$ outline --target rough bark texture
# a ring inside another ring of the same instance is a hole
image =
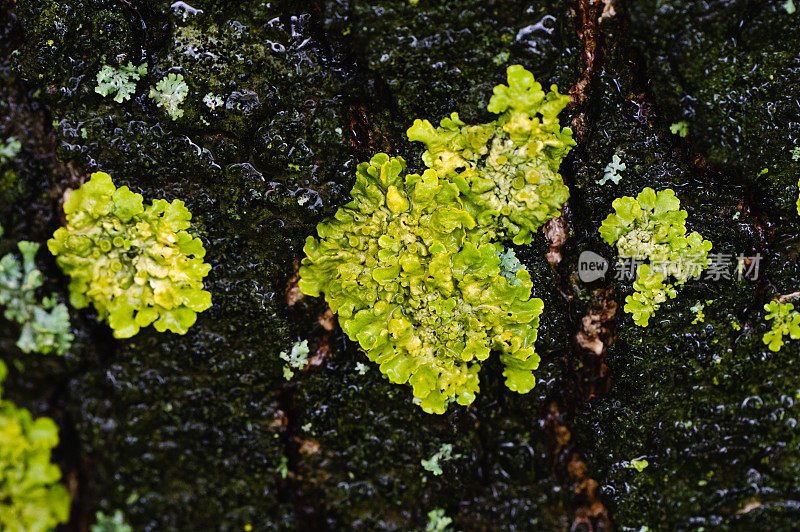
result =
[[[57,457],[75,501],[69,530],[87,530],[95,511],[122,509],[136,530],[268,530],[420,530],[432,508],[443,507],[459,530],[763,529],[793,530],[800,515],[799,341],[774,354],[762,344],[765,302],[799,288],[800,218],[795,210],[800,163],[790,153],[800,142],[800,12],[790,15],[779,0],[574,0],[330,1],[154,2],[142,0],[0,0],[0,141],[14,135],[24,143],[20,155],[0,168],[1,255],[20,239],[44,242],[63,221],[62,194],[99,169],[148,198],[185,199],[213,268],[206,282],[215,302],[184,337],[145,329],[131,340],[115,341],[91,309],[70,310],[77,341],[66,358],[23,355],[15,349],[16,327],[0,321],[0,350],[12,369],[6,394],[20,404],[58,421],[62,438]],[[456,110],[466,122],[484,120],[492,87],[504,80],[506,65],[519,63],[573,97],[562,123],[572,123],[579,143],[561,167],[572,194],[563,216],[518,253],[545,304],[537,347],[542,358],[536,389],[524,396],[504,389],[499,364],[489,363],[481,375],[481,393],[470,408],[452,406],[443,416],[428,415],[412,404],[410,388],[390,384],[373,365],[363,376],[354,367],[366,359],[334,323],[323,300],[301,296],[295,275],[305,236],[347,199],[355,165],[379,151],[402,156],[418,171],[420,150],[403,135],[415,118],[439,119]],[[631,281],[579,281],[577,260],[584,249],[617,258],[596,233],[616,197],[636,194],[646,186],[674,189],[688,213],[689,230],[698,230],[721,253],[763,256],[758,280],[691,281],[641,329],[621,310]],[[94,92],[96,74],[104,63],[146,61],[151,69],[130,101],[119,104]],[[146,94],[166,72],[182,73],[190,88],[183,117],[173,122]],[[313,363],[287,383],[278,354],[299,339],[309,339]],[[49,289],[66,296],[66,282],[45,250],[38,257]],[[419,464],[449,442],[457,456],[435,477]],[[620,184],[596,184],[615,152],[628,165]],[[686,139],[669,133],[669,125],[684,120],[690,125]],[[202,102],[208,92],[222,97],[225,104],[213,111]],[[642,456],[650,465],[640,473],[624,464]],[[693,324],[695,303],[704,303],[705,322]]]

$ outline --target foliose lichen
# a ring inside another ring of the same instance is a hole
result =
[[[670,125],[670,131],[672,134],[676,134],[683,138],[687,136],[689,131],[689,126],[688,122],[684,121],[680,121]]]
[[[212,111],[224,104],[224,101],[222,97],[209,92],[203,97],[203,101],[206,106]]]
[[[693,306],[689,308],[695,315],[695,317],[691,323],[693,324],[703,323],[705,320],[705,316],[704,312],[705,304],[699,301]]]
[[[497,120],[481,125],[466,125],[455,112],[440,122],[438,129],[427,120],[417,119],[408,131],[409,140],[422,142],[427,148],[421,157],[426,166],[457,185],[466,210],[496,238],[511,238],[515,244],[530,244],[534,234],[544,223],[560,214],[561,207],[570,194],[558,171],[561,162],[574,144],[571,128],[561,128],[557,116],[569,101],[569,97],[559,94],[555,85],[546,94],[531,73],[518,64],[507,68],[508,84],[496,86],[487,108],[490,112],[501,115]]]
[[[116,94],[113,99],[117,104],[129,99],[135,93],[136,87],[136,81],[147,74],[147,62],[137,67],[130,62],[126,65],[121,65],[117,68],[108,65],[104,65],[97,75],[97,85],[95,88],[95,92],[105,97],[112,93]]]
[[[19,140],[12,136],[7,139],[4,143],[0,143],[0,164],[3,164],[15,158],[23,146]]]
[[[512,285],[516,283],[516,272],[524,267],[517,257],[513,249],[509,248],[504,251],[497,254],[500,260],[500,274],[508,280]]]
[[[454,113],[436,129],[427,121],[417,120],[408,132],[410,139],[425,142],[427,149],[422,158],[428,169],[420,174],[405,174],[406,163],[402,158],[379,154],[359,165],[351,201],[317,227],[319,238],[307,237],[298,287],[307,295],[324,295],[347,335],[358,343],[393,383],[411,383],[415,400],[428,413],[443,413],[450,402],[469,405],[479,390],[478,370],[493,350],[499,351],[508,388],[524,394],[534,387],[539,358],[534,347],[543,303],[531,295],[532,284],[529,272],[520,266],[513,276],[501,274],[502,245],[494,240],[510,237],[517,244],[529,243],[538,228],[558,213],[569,192],[556,170],[573,143],[569,128],[561,129],[556,116],[569,100],[555,91],[545,94],[529,72],[517,65],[508,69],[509,85],[496,87],[488,109],[502,116],[488,124],[467,127]]]
[[[425,531],[428,532],[445,532],[453,529],[449,528],[453,521],[453,519],[447,516],[443,508],[436,508],[428,512],[428,522]]]
[[[687,234],[685,222],[688,215],[686,211],[680,209],[680,201],[670,188],[657,192],[647,186],[636,198],[627,196],[615,199],[612,204],[614,211],[602,222],[599,232],[602,239],[611,246],[616,245],[620,258],[649,263],[637,265],[637,279],[634,283],[634,294],[626,297],[625,311],[632,314],[636,325],[646,326],[660,304],[677,295],[676,288],[681,286],[691,278],[698,277],[710,263],[708,253],[713,245],[696,232]],[[670,277],[674,281],[668,283]]]
[[[68,520],[71,501],[66,488],[59,483],[61,472],[58,466],[51,463],[51,450],[59,444],[57,425],[50,419],[45,417],[33,419],[29,411],[18,407],[8,400],[0,399],[0,529],[10,532],[45,532]],[[2,384],[7,374],[7,366],[0,360],[0,396],[2,392]]]
[[[96,523],[90,527],[91,532],[133,532],[133,528],[126,523],[124,515],[121,510],[117,510],[111,515],[107,515],[100,511],[95,514]]]
[[[77,308],[84,308],[92,302],[101,319],[107,320],[116,338],[128,338],[139,332],[140,328],[152,324],[159,332],[168,331],[183,334],[195,323],[197,315],[211,306],[211,294],[203,289],[203,279],[211,268],[203,260],[205,250],[200,239],[189,234],[191,214],[181,200],[167,201],[159,198],[146,207],[143,203],[143,197],[125,187],[117,188],[107,173],[97,172],[92,174],[90,180],[70,194],[64,204],[67,226],[57,229],[47,245],[62,271],[70,277],[70,302]]]
[[[627,468],[634,469],[640,473],[649,466],[649,462],[645,458],[642,457],[633,459],[627,461],[622,464],[622,467]]]
[[[422,459],[420,463],[424,469],[436,476],[442,475],[443,473],[440,462],[444,462],[460,456],[461,455],[453,455],[453,445],[448,443],[443,443],[437,452],[432,455],[429,459]]]
[[[307,339],[294,343],[290,351],[282,351],[278,356],[287,363],[283,368],[283,375],[286,380],[290,380],[294,375],[294,371],[301,369],[307,365],[309,350]]]
[[[165,109],[167,113],[173,121],[183,116],[185,112],[180,107],[187,95],[188,95],[189,89],[183,78],[182,74],[170,73],[160,80],[155,86],[150,89],[149,96],[161,107]]]
[[[56,294],[39,299],[36,293],[43,283],[42,272],[36,268],[35,257],[40,245],[33,242],[21,241],[16,244],[22,257],[21,263],[13,253],[8,253],[0,259],[0,305],[3,309],[3,317],[19,324],[21,328],[19,338],[16,344],[23,352],[30,352],[63,354],[70,348],[73,338],[71,333],[68,310],[65,305],[59,302]],[[4,230],[0,225],[0,236]]]
[[[611,161],[606,166],[604,169],[604,174],[603,178],[596,181],[598,184],[603,185],[611,180],[614,184],[618,184],[622,177],[620,173],[626,169],[626,165],[617,154],[614,154]]]
[[[771,330],[764,334],[762,339],[764,344],[768,346],[770,350],[778,352],[784,344],[784,336],[788,336],[792,339],[796,339],[800,338],[800,312],[796,311],[792,303],[784,303],[777,301],[772,301],[764,305],[764,309],[768,312],[764,319],[772,321]]]

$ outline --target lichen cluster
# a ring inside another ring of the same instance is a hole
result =
[[[59,302],[55,293],[43,298],[37,297],[37,291],[43,284],[42,272],[36,267],[35,258],[40,244],[27,241],[21,241],[16,243],[23,261],[19,261],[13,253],[5,254],[0,261],[0,306],[3,310],[3,317],[20,325],[20,335],[16,344],[19,349],[27,353],[36,352],[44,354],[63,354],[70,348],[73,338],[70,329],[69,313],[65,305]],[[4,229],[0,225],[0,236]]]
[[[636,271],[637,280],[633,283],[634,293],[626,298],[625,311],[632,314],[635,324],[647,327],[650,318],[664,301],[677,295],[677,289],[691,278],[698,277],[710,262],[708,253],[713,245],[696,232],[687,234],[685,222],[688,215],[686,211],[680,209],[680,201],[670,188],[657,192],[648,187],[642,190],[636,198],[628,196],[615,199],[612,204],[614,211],[603,222],[599,230],[602,239],[610,245],[616,245],[620,258],[650,263],[639,265]]]
[[[48,418],[33,419],[30,412],[5,399],[0,399],[0,529],[10,532],[44,532],[69,519],[70,497],[65,487],[59,483],[61,472],[58,466],[51,463],[51,450],[59,444],[58,431],[54,422]],[[0,395],[2,395],[2,384],[7,374],[7,366],[0,360]]]
[[[509,85],[496,87],[488,109],[501,115],[496,121],[475,126],[465,125],[454,112],[435,129],[429,122],[417,120],[409,130],[409,138],[427,144],[423,159],[428,169],[421,174],[405,174],[405,160],[380,153],[358,167],[351,202],[341,207],[332,218],[317,225],[319,238],[307,237],[299,287],[306,295],[324,295],[347,335],[358,343],[393,383],[411,383],[415,400],[428,413],[443,413],[450,402],[470,405],[479,389],[478,371],[493,349],[499,352],[508,388],[526,394],[535,384],[533,373],[540,361],[534,347],[543,305],[541,299],[531,298],[532,281],[529,272],[516,263],[496,240],[508,238],[519,244],[531,243],[533,232],[558,213],[569,192],[556,170],[573,143],[569,128],[561,129],[556,116],[569,100],[555,91],[545,94],[529,72],[518,66],[508,68]],[[501,257],[516,270],[501,270]]]
[[[784,344],[784,336],[794,339],[800,338],[800,312],[796,311],[792,303],[784,303],[777,301],[772,301],[764,305],[764,309],[768,312],[764,319],[772,321],[771,330],[764,334],[762,339],[764,344],[768,346],[770,350],[778,352]]]
[[[534,234],[544,223],[560,214],[561,205],[569,198],[569,191],[558,172],[561,161],[575,143],[570,128],[561,128],[557,115],[569,101],[569,97],[559,94],[554,84],[546,94],[530,72],[517,64],[508,68],[508,85],[497,86],[487,108],[500,116],[497,120],[481,125],[466,125],[454,112],[436,128],[427,120],[416,120],[408,132],[409,140],[422,142],[427,148],[421,157],[426,166],[457,185],[465,208],[495,238],[509,238],[516,244],[530,244]]]
[[[70,302],[77,308],[83,308],[92,302],[101,319],[107,319],[117,338],[128,338],[139,332],[140,328],[151,324],[160,332],[167,330],[183,335],[194,323],[198,314],[211,306],[211,294],[203,289],[203,279],[211,268],[203,260],[205,250],[200,239],[189,235],[191,214],[181,200],[167,201],[159,198],[145,207],[142,195],[131,192],[127,187],[116,188],[108,174],[97,171],[83,186],[72,192],[64,204],[67,226],[57,230],[48,242],[48,247],[62,270],[70,277]]]

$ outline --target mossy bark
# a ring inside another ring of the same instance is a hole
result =
[[[214,302],[184,337],[145,329],[131,340],[115,341],[91,309],[70,310],[77,340],[69,356],[57,359],[18,354],[14,326],[0,322],[0,348],[12,367],[7,396],[60,424],[63,438],[57,455],[76,502],[70,530],[85,530],[96,511],[122,509],[136,530],[244,529],[424,529],[428,511],[441,506],[459,530],[565,530],[575,526],[666,529],[717,528],[791,530],[798,516],[798,343],[772,354],[761,342],[765,301],[799,289],[800,218],[795,209],[800,164],[790,154],[800,143],[799,21],[777,2],[663,2],[453,1],[196,2],[3,0],[0,11],[0,141],[14,135],[23,142],[23,152],[0,168],[1,254],[20,238],[43,243],[62,222],[62,195],[99,169],[148,198],[184,199],[212,266],[206,285]],[[293,277],[306,235],[348,198],[355,165],[379,151],[402,156],[418,171],[420,149],[403,134],[415,118],[441,119],[456,110],[467,123],[486,121],[490,89],[505,79],[505,66],[518,63],[574,97],[561,122],[574,124],[579,143],[561,167],[572,194],[562,221],[569,237],[562,246],[538,234],[532,246],[516,250],[545,305],[537,346],[542,358],[534,391],[522,396],[504,389],[499,363],[487,364],[475,404],[433,417],[412,404],[410,388],[390,384],[325,314],[325,301],[298,297]],[[616,259],[596,232],[616,196],[635,195],[645,186],[674,189],[689,214],[687,225],[714,243],[714,253],[763,257],[759,278],[690,282],[641,329],[621,310],[632,283],[611,278],[586,285],[577,278],[578,255],[587,248]],[[133,98],[120,104],[93,91],[100,67],[130,61],[150,65]],[[149,88],[169,72],[181,73],[190,88],[182,117],[174,121],[148,97]],[[301,338],[309,340],[311,365],[287,381],[278,354]],[[66,282],[46,252],[39,253],[48,288],[66,296]],[[436,477],[420,465],[447,442],[456,454]],[[615,152],[627,164],[620,184],[596,184]],[[669,133],[669,125],[684,119],[690,126],[686,139]],[[602,316],[602,333],[588,331],[585,317]],[[641,456],[650,464],[640,472],[624,465]],[[696,302],[704,304],[705,321],[694,324]],[[224,100],[214,110],[203,101],[208,93]]]

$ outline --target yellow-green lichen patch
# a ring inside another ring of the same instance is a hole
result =
[[[443,413],[450,402],[470,405],[479,389],[479,366],[494,350],[499,352],[508,388],[524,394],[533,388],[539,360],[534,348],[543,302],[531,296],[531,276],[518,262],[513,269],[501,268],[501,261],[509,262],[509,253],[494,239],[509,238],[518,244],[531,242],[533,232],[558,213],[569,192],[556,170],[573,143],[569,129],[561,129],[556,116],[568,100],[555,91],[545,94],[529,72],[515,65],[508,69],[509,86],[497,86],[488,110],[502,114],[497,121],[469,127],[454,114],[435,129],[428,121],[417,120],[409,130],[409,138],[427,144],[423,159],[428,169],[421,174],[405,174],[405,160],[380,153],[358,167],[352,201],[339,209],[333,218],[318,224],[318,238],[308,237],[300,270],[300,288],[306,295],[324,296],[350,338],[356,340],[391,382],[412,384],[415,400],[428,413]]]
[[[614,211],[603,222],[599,230],[601,238],[610,245],[616,245],[620,258],[650,263],[637,266],[637,280],[634,284],[634,294],[626,297],[625,311],[632,314],[636,325],[647,326],[649,319],[667,298],[673,298],[677,295],[676,287],[682,286],[690,278],[698,277],[710,263],[708,253],[713,245],[696,232],[687,234],[685,222],[688,215],[686,211],[680,209],[680,201],[670,188],[657,192],[647,186],[636,198],[627,196],[615,199],[612,204]]]
[[[60,484],[61,472],[58,466],[51,463],[51,451],[59,443],[58,430],[53,420],[45,417],[34,419],[29,411],[18,407],[14,403],[0,398],[0,529],[10,532],[44,532],[69,519],[70,497],[65,487]],[[7,373],[7,366],[0,360],[0,395],[2,391],[2,383]]]
[[[425,165],[456,184],[462,193],[465,206],[470,213],[483,219],[478,221],[497,237],[511,238],[515,244],[530,244],[534,232],[550,219],[559,215],[561,207],[570,194],[558,171],[561,161],[575,143],[570,128],[561,128],[557,116],[569,101],[569,97],[559,94],[555,86],[546,94],[532,74],[519,65],[508,67],[508,85],[497,86],[488,106],[489,111],[500,115],[497,120],[485,124],[467,125],[454,113],[436,128],[427,120],[416,120],[408,132],[409,140],[423,142],[427,148],[422,157]]]
[[[181,200],[167,201],[160,199],[145,207],[142,196],[124,187],[116,188],[108,174],[98,171],[80,188],[72,192],[64,205],[68,226],[56,230],[47,245],[63,272],[70,276],[70,302],[78,309],[94,304],[101,320],[106,319],[118,339],[134,336],[141,328],[151,324],[160,332],[167,330],[183,335],[196,320],[196,314],[211,307],[211,294],[203,289],[203,279],[211,268],[203,260],[205,250],[199,238],[193,237],[186,231],[190,226],[191,214]]]
[[[766,320],[771,320],[771,330],[764,334],[762,339],[764,344],[768,346],[771,351],[779,351],[784,344],[784,336],[788,336],[792,339],[796,339],[800,338],[800,312],[795,311],[793,303],[782,303],[778,301],[773,301],[764,305],[764,309],[767,311]]]

